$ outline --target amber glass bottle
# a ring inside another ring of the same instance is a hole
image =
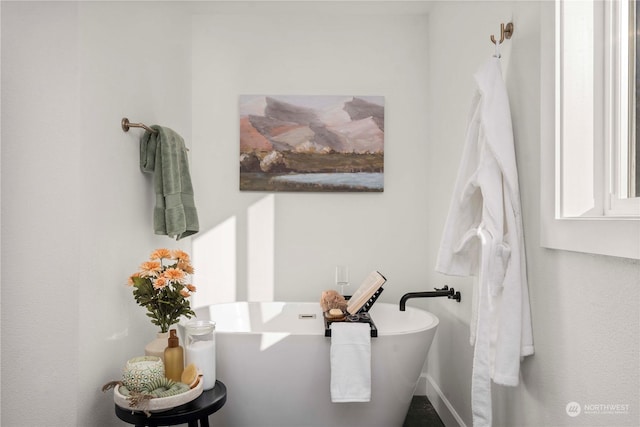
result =
[[[171,329],[169,338],[168,339],[168,345],[164,352],[165,376],[173,381],[180,382],[182,373],[184,368],[184,350],[179,344],[179,339],[176,333],[176,329]]]

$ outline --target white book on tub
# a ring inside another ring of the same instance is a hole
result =
[[[347,312],[351,314],[357,313],[364,305],[382,286],[386,281],[385,277],[377,271],[373,271],[368,275],[349,300],[347,308]]]

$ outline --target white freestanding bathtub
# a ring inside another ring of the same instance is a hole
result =
[[[228,392],[226,405],[212,416],[212,425],[219,427],[341,427],[401,427],[438,324],[438,318],[423,310],[410,307],[404,312],[399,311],[398,305],[377,302],[369,312],[378,329],[378,337],[371,339],[372,397],[369,403],[332,403],[330,396],[330,337],[325,337],[323,316],[319,303],[270,302],[266,303],[238,302],[225,304],[216,304],[196,310],[198,319],[216,321],[216,378],[225,383]]]

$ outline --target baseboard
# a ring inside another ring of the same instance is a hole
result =
[[[466,425],[453,406],[444,395],[431,376],[425,373],[422,373],[415,390],[414,395],[426,395],[432,405],[445,426],[450,427],[466,427]]]
[[[419,378],[417,385],[414,391],[414,395],[417,396],[426,396],[427,394],[427,377],[426,373],[422,373]]]

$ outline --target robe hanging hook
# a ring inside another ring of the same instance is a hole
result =
[[[497,45],[503,43],[505,39],[509,39],[512,37],[514,29],[513,23],[510,22],[505,25],[504,23],[501,23],[501,31],[500,40],[498,41],[497,42],[493,34],[490,37],[491,42]]]

